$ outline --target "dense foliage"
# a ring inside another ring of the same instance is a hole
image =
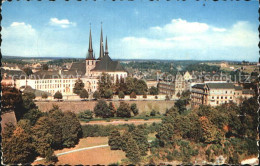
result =
[[[22,95],[22,107],[19,108],[24,111],[18,115],[22,115],[21,116],[16,127],[11,124],[7,124],[3,131],[2,143],[3,151],[3,159],[5,164],[28,164],[34,161],[37,156],[45,157],[47,162],[57,162],[57,157],[53,154],[54,150],[58,149],[67,148],[75,146],[78,142],[80,137],[82,137],[82,131],[81,126],[75,114],[71,112],[63,112],[55,105],[49,112],[45,113],[40,112],[30,96],[31,95]]]
[[[242,101],[244,102],[238,106],[233,103],[224,104],[218,107],[202,106],[192,111],[185,114],[179,110],[184,108],[186,103],[178,105],[166,111],[165,117],[162,120],[162,124],[156,135],[156,140],[152,144],[151,150],[152,152],[152,156],[158,159],[169,160],[167,161],[178,160],[186,164],[191,163],[192,157],[198,155],[202,156],[205,155],[208,162],[214,162],[216,157],[222,155],[227,157],[227,163],[234,164],[239,164],[244,157],[257,154],[257,149],[256,142],[257,134],[256,130],[257,126],[257,112],[258,106],[256,97]],[[201,154],[197,152],[201,149]]]

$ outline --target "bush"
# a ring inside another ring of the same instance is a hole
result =
[[[113,98],[113,91],[110,89],[106,90],[105,89],[104,96],[105,99],[109,99]]]
[[[93,112],[89,110],[85,110],[87,111],[81,112],[78,114],[78,118],[83,119],[92,119],[93,117]]]
[[[86,89],[82,89],[84,90],[81,90],[79,94],[81,99],[86,99],[90,96],[89,95]]]
[[[156,116],[156,112],[157,111],[153,110],[150,112],[150,116]]]
[[[133,92],[130,94],[130,98],[133,98],[131,99],[136,98],[136,94],[137,93]]]
[[[58,99],[59,100],[63,98],[62,93],[58,91],[54,94],[54,99]]]
[[[89,137],[106,137],[110,135],[110,134],[113,130],[117,130],[118,128],[117,126],[111,125],[104,126],[102,125],[85,125],[83,126],[82,127],[83,136],[84,138]]]
[[[97,91],[96,90],[93,94],[93,98],[97,100],[100,99],[100,93]]]
[[[125,95],[123,91],[119,91],[118,97],[120,98],[118,99],[122,99],[125,98]]]
[[[47,99],[48,97],[47,93],[43,93],[42,96],[43,99]]]
[[[134,115],[134,116],[138,115],[139,111],[137,107],[136,103],[132,103],[134,104],[131,104],[131,109]]]

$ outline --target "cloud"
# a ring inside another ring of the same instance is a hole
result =
[[[208,30],[209,28],[209,26],[208,25],[204,23],[194,22],[187,22],[186,20],[178,19],[174,19],[170,22],[172,23],[167,24],[162,27],[157,26],[155,27],[151,27],[150,29],[155,31],[155,33],[160,33],[177,34],[175,33],[182,34],[187,34],[198,33],[202,33]]]
[[[230,27],[218,27],[204,23],[196,22],[190,22],[180,19],[174,19],[169,23],[162,26],[158,26],[150,27],[147,34],[143,34],[143,36],[128,36],[121,39],[122,43],[120,47],[124,47],[127,57],[133,57],[137,58],[137,55],[143,58],[151,58],[164,59],[165,57],[173,59],[185,59],[189,58],[196,59],[216,59],[241,60],[251,58],[250,60],[257,59],[258,54],[257,49],[258,40],[257,31],[253,29],[251,24],[249,22],[241,21],[236,22]]]
[[[86,48],[80,45],[77,37],[83,35],[77,34],[80,32],[74,32],[77,30],[63,29],[62,31],[58,31],[48,26],[42,28],[42,30],[37,30],[30,25],[24,22],[14,22],[6,27],[2,27],[2,32],[1,32],[3,40],[1,45],[3,55],[24,56],[34,57],[47,56],[74,56],[85,55]],[[70,42],[67,42],[66,38],[70,38]],[[68,33],[69,30],[72,33]]]
[[[57,26],[63,28],[67,28],[71,26],[76,26],[76,23],[72,22],[71,22],[67,19],[63,19],[59,20],[58,18],[51,18],[49,22],[49,24],[53,26]]]

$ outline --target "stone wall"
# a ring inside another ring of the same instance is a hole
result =
[[[64,111],[72,111],[76,113],[84,111],[89,109],[93,111],[97,101],[68,101],[58,102],[54,101],[46,102],[42,102],[38,101],[40,102],[35,102],[39,109],[44,112],[49,110],[51,109],[53,104],[57,105]],[[142,113],[146,113],[151,111],[152,110],[160,111],[160,113],[165,113],[166,108],[170,108],[170,107],[174,106],[174,101],[141,101],[139,100],[135,101],[124,101],[129,104],[136,103],[138,108],[139,108],[139,114]],[[115,105],[117,107],[119,106],[120,102],[121,101],[112,101]]]

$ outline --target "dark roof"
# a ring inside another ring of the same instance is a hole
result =
[[[35,94],[35,96],[42,96],[43,93],[44,95],[44,93],[48,95],[48,96],[52,96],[51,93],[42,91],[41,90],[33,89],[29,86],[28,86],[23,90],[23,94],[24,93],[28,92],[26,93],[30,92]]]
[[[209,88],[210,89],[234,89],[234,84],[230,83],[207,83],[207,85]]]
[[[192,88],[195,88],[204,89],[205,85],[206,84],[194,84],[196,85],[192,86]]]
[[[110,57],[108,56],[104,56],[101,60],[97,62],[96,66],[93,70],[92,68],[92,71],[102,71],[106,72],[107,70],[107,72],[112,71],[112,72],[117,71],[125,71],[125,70],[122,66],[118,61],[112,61]]]
[[[43,70],[39,71],[34,73],[35,74],[30,75],[30,78],[33,79],[47,79],[56,78],[60,78],[60,76],[59,71],[48,71]]]
[[[71,71],[76,72],[80,75],[85,75],[86,71],[86,62],[85,61],[83,62],[76,62],[72,63],[72,65],[70,69],[68,70]]]
[[[2,68],[1,69],[1,75],[3,78],[5,72],[7,74],[7,78],[9,75],[10,77],[14,76],[18,77],[22,75],[26,76],[26,73],[24,71],[20,70],[6,70]]]

